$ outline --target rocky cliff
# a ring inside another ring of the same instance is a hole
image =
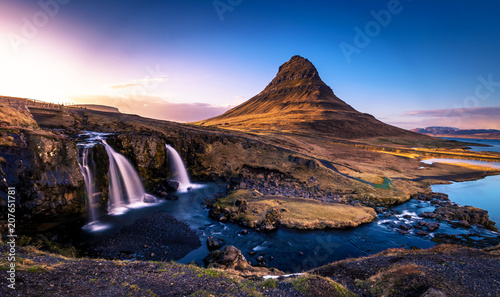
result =
[[[7,198],[6,187],[15,187],[18,193],[17,202],[17,215],[29,217],[39,215],[48,216],[73,213],[80,213],[84,210],[83,181],[78,165],[78,151],[75,143],[68,139],[45,131],[10,130],[2,133],[12,140],[9,145],[0,145],[0,182],[2,187],[0,191],[0,206],[5,209]],[[7,211],[2,211],[1,216],[5,215]]]

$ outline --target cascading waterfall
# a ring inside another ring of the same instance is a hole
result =
[[[102,140],[109,158],[109,170],[108,174],[109,188],[108,212],[112,214],[122,214],[128,208],[133,208],[143,206],[145,202],[152,202],[156,201],[155,197],[146,193],[137,173],[129,161],[122,155],[116,152],[107,144],[105,140]]]
[[[179,182],[180,185],[179,188],[180,191],[185,191],[192,187],[188,173],[180,156],[176,150],[172,147],[166,143],[166,149],[168,153],[170,160],[170,166],[172,170],[173,174],[173,179]]]
[[[96,231],[107,229],[109,226],[100,222],[97,216],[99,206],[96,198],[98,195],[95,177],[96,171],[96,165],[94,161],[93,150],[95,145],[102,143],[108,155],[109,160],[108,181],[109,185],[108,192],[108,213],[115,215],[122,214],[130,208],[137,208],[146,206],[146,203],[156,202],[156,198],[146,193],[140,179],[138,174],[128,160],[122,155],[114,151],[105,141],[105,137],[109,135],[108,133],[86,132],[80,135],[85,140],[77,144],[80,148],[79,165],[84,181],[87,195],[87,199],[86,203],[89,223],[82,228],[87,230]]]
[[[90,224],[96,221],[96,203],[95,198],[96,192],[96,187],[94,178],[95,174],[95,165],[92,154],[92,146],[86,146],[82,148],[82,155],[79,161],[79,167],[83,177],[87,196],[86,205],[87,203],[88,218]]]

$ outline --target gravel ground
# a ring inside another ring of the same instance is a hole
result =
[[[382,295],[391,296],[422,296],[430,287],[440,291],[448,296],[500,296],[500,256],[480,250],[450,245],[441,245],[428,250],[415,250],[391,249],[370,257],[340,261],[315,269],[312,272],[332,279],[342,284],[360,296],[378,296]]]
[[[118,261],[89,259],[70,259],[60,256],[52,255],[29,248],[18,248],[18,256],[16,278],[16,290],[8,289],[6,277],[0,277],[0,296],[76,296],[80,297],[91,296],[211,296],[305,296],[295,290],[290,282],[278,282],[275,287],[266,287],[262,278],[252,280],[240,278],[218,270],[209,270],[190,265],[185,265],[168,262]],[[3,255],[8,251],[4,244],[0,249]],[[6,262],[2,260],[3,268]]]
[[[139,219],[131,225],[123,227],[120,232],[112,236],[98,239],[93,241],[87,245],[87,254],[92,257],[111,259],[131,259],[161,261],[179,260],[193,250],[201,246],[199,236],[184,223],[180,222],[165,212],[160,211]]]

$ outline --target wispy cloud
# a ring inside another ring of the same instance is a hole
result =
[[[136,88],[137,87],[146,87],[149,85],[154,84],[158,84],[164,82],[168,80],[168,78],[164,76],[159,76],[161,77],[150,77],[141,79],[131,80],[130,82],[122,83],[118,83],[106,86],[113,89],[115,89]]]
[[[404,113],[404,116],[433,117],[459,117],[482,116],[494,116],[498,117],[500,114],[500,107],[476,107],[474,108],[463,108],[447,109],[427,110],[423,110],[409,111]]]
[[[133,87],[137,87],[141,86],[141,84],[135,83],[123,83],[119,84],[110,85],[107,87],[114,89],[121,89]]]
[[[116,107],[122,112],[140,115],[146,117],[157,119],[181,122],[193,122],[217,116],[230,109],[233,106],[217,106],[206,103],[174,103],[166,101],[163,98],[155,96],[136,96],[132,97],[118,96],[107,96],[96,95],[92,96],[80,96],[72,98],[73,101],[82,104],[98,104]]]
[[[405,112],[405,113],[398,117],[394,117],[389,123],[404,128],[412,128],[432,126],[442,126],[455,127],[463,129],[500,129],[500,107],[476,107],[472,108],[461,108],[447,109],[425,110],[417,110]]]

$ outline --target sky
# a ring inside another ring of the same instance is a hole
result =
[[[370,113],[380,120],[407,129],[437,125],[464,128],[481,128],[500,129],[500,4],[497,0],[470,1],[378,0],[327,1],[211,0],[153,1],[39,0],[0,0],[0,95],[30,98],[53,102],[105,104],[117,107],[123,112],[161,119],[189,122],[216,116],[258,94],[276,76],[279,66],[295,55],[300,55],[310,60],[317,68],[324,82],[332,88],[337,96],[361,112]]]

